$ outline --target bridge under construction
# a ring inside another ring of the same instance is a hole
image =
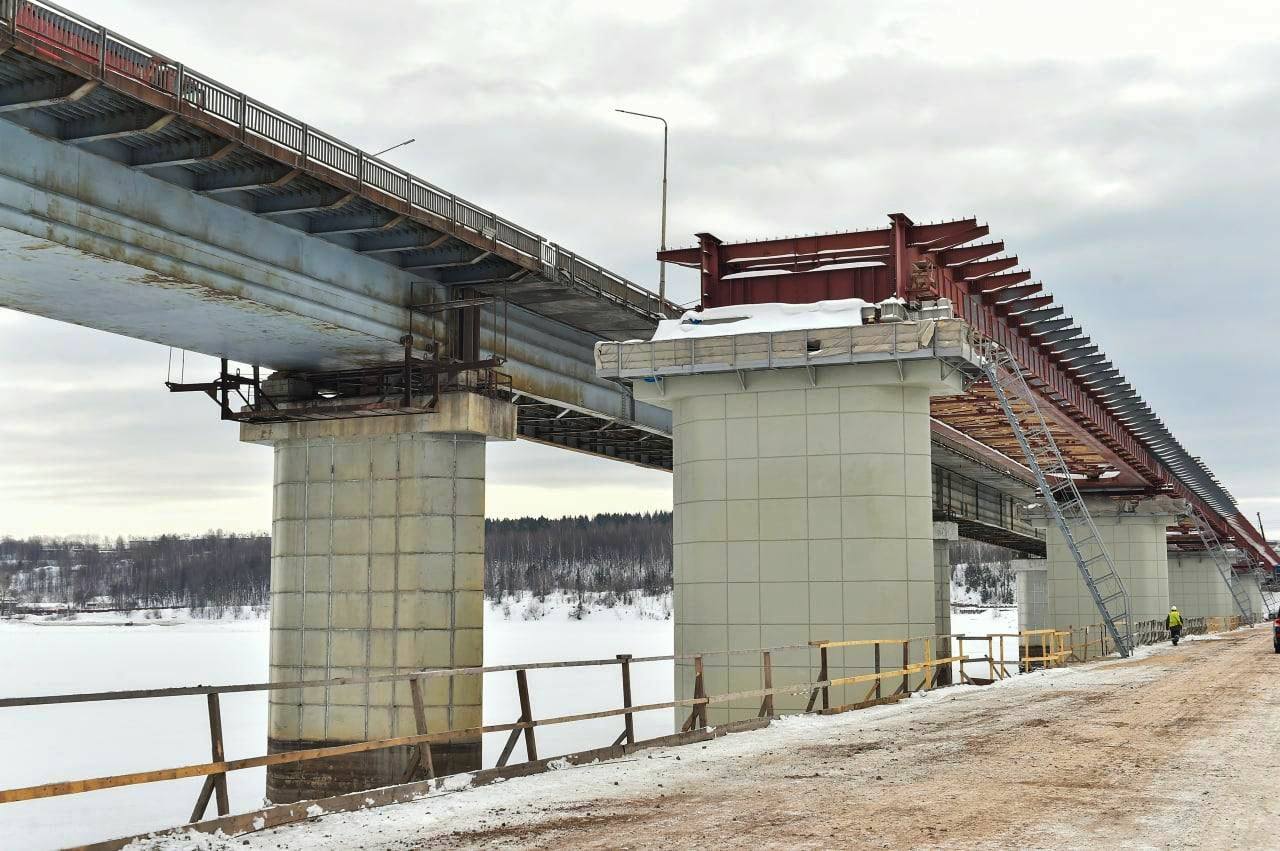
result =
[[[237,424],[240,439],[274,451],[270,718],[267,797],[284,804],[476,769],[480,759],[486,442],[522,438],[673,473],[676,705],[701,707],[689,729],[759,718],[762,692],[775,712],[812,710],[817,681],[825,704],[857,703],[892,670],[944,684],[964,642],[950,630],[949,545],[962,537],[996,543],[1024,556],[1025,630],[1040,642],[1023,655],[1056,659],[1062,637],[1092,626],[1082,645],[1128,655],[1175,598],[1191,618],[1257,618],[1268,610],[1261,584],[1280,560],[1204,462],[1190,453],[1065,307],[976,218],[923,224],[896,212],[882,228],[734,244],[701,232],[695,246],[661,252],[659,259],[699,271],[701,311],[690,314],[579,254],[75,13],[43,0],[0,1],[0,306],[221,358],[220,373],[169,388],[210,396],[210,414]],[[762,327],[782,306],[823,303],[809,324]],[[211,779],[202,798],[226,815],[225,789]],[[513,741],[536,726],[528,713],[512,727]],[[828,644],[815,681],[811,653]],[[463,672],[418,680],[429,669]]]

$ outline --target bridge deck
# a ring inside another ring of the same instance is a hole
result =
[[[632,338],[675,309],[652,293],[534,233],[223,84],[52,3],[0,0],[0,115],[164,179],[378,259],[425,282],[501,296],[536,313],[608,339]]]

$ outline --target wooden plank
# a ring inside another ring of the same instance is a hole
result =
[[[882,679],[879,675],[881,674],[881,656],[880,643],[874,645],[874,671],[877,675],[874,686],[874,698],[879,700],[882,696]]]
[[[900,690],[903,694],[910,694],[910,687],[907,670],[909,666],[909,653],[910,641],[902,641],[902,682]]]
[[[417,678],[409,679],[409,685],[414,714],[416,731],[420,734],[425,734],[429,732],[426,718],[425,703],[422,695],[420,683]],[[426,771],[428,780],[435,780],[433,758],[429,742],[423,742],[418,745],[418,760],[409,765],[404,781],[409,783],[419,766]]]
[[[629,709],[632,705],[632,698],[630,668],[631,654],[622,654],[617,657],[621,663],[623,708]],[[622,735],[628,744],[635,744],[633,713],[627,712],[624,716],[624,727]]]
[[[349,812],[420,800],[428,797],[434,789],[428,781],[362,791],[326,798],[268,807],[250,812],[179,827],[95,843],[67,851],[119,851],[135,841],[167,836],[188,837],[192,831],[207,834],[221,833],[235,837],[303,821],[313,817],[309,811],[317,805],[327,813]],[[769,727],[770,719],[749,719],[720,725],[710,730],[673,734],[639,741],[634,745],[593,749],[503,768],[484,769],[471,774],[471,785],[480,786],[503,780],[546,772],[554,762],[559,767],[562,760],[572,765],[582,765],[622,757],[641,750],[701,743],[732,734]]]
[[[225,755],[220,708],[219,694],[209,694],[207,698],[211,740],[211,761],[216,763],[225,761]],[[226,772],[210,775],[214,783],[214,788],[219,816],[227,816],[230,811]]]
[[[762,701],[759,717],[770,718],[774,715],[774,708],[771,653],[767,650],[762,652],[763,685],[766,692]]]
[[[521,726],[517,724],[515,729],[512,730],[507,740],[496,764],[500,768],[506,766],[516,744],[519,740],[521,730]]]
[[[695,661],[695,674],[694,699],[703,701],[695,705],[694,711],[697,717],[697,728],[702,729],[707,727],[707,707],[704,673],[704,664],[701,656],[696,656]]]
[[[527,679],[527,672],[523,669],[518,669],[516,674],[519,699],[522,715],[522,719],[527,725],[524,730],[524,735],[527,758],[530,762],[538,760],[532,711]]]

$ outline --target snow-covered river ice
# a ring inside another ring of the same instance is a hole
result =
[[[268,622],[262,618],[151,621],[99,615],[72,622],[0,622],[0,696],[262,681],[267,678]],[[0,789],[207,761],[207,711],[203,697],[171,698],[0,710]],[[8,850],[53,848],[172,826],[187,819],[203,780],[194,778],[88,793],[39,801],[0,805],[0,848]],[[485,661],[490,664],[610,657],[618,653],[661,655],[672,653],[672,622],[632,609],[599,610],[572,621],[565,606],[548,611],[541,619],[524,620],[519,606],[508,617],[490,605],[485,620]],[[536,671],[529,674],[537,716],[586,712],[618,706],[620,688],[616,667]],[[262,754],[266,736],[265,693],[223,695],[222,709],[227,755],[232,758]],[[610,718],[539,729],[539,751],[556,754],[609,744],[620,730],[619,719]],[[484,723],[512,722],[519,714],[512,673],[486,676]],[[652,663],[633,667],[633,700],[639,704],[672,699],[671,663]],[[232,772],[228,785],[233,812],[255,808],[262,798],[263,769]],[[1009,630],[1008,610],[958,614],[953,630],[970,634]],[[662,710],[636,716],[638,738],[671,732],[671,713]],[[485,740],[485,764],[495,762],[506,734],[494,734]]]

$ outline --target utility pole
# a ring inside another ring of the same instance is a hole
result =
[[[639,117],[656,120],[662,122],[663,128],[663,163],[661,193],[660,251],[666,251],[668,168],[668,125],[666,119],[660,116],[620,109],[616,109],[617,112]],[[666,300],[665,261],[660,261],[659,294],[661,309],[665,308]]]

